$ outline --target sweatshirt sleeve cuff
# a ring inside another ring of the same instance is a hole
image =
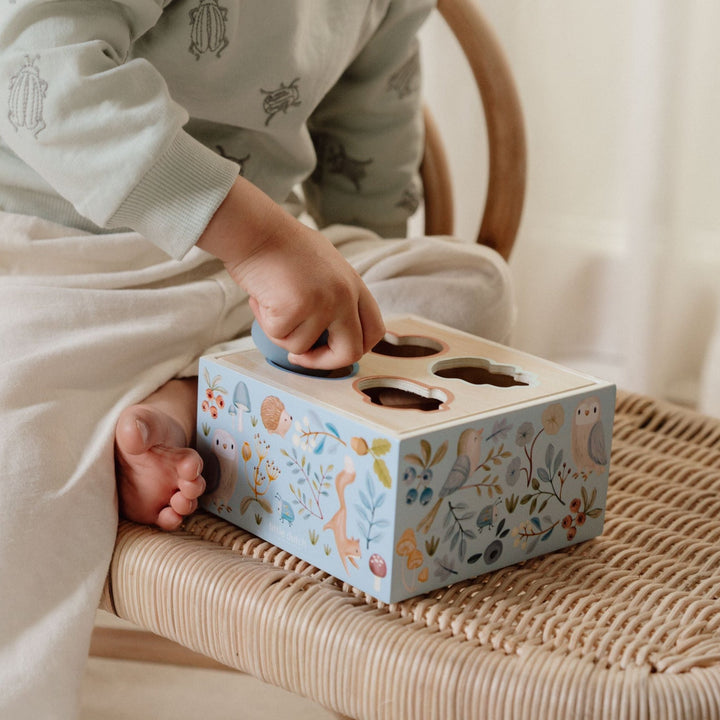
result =
[[[107,223],[108,227],[130,227],[174,258],[179,260],[194,246],[215,212],[225,198],[239,173],[239,165],[221,157],[181,130],[171,144],[130,193]]]

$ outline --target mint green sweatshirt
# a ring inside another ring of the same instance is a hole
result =
[[[406,222],[421,197],[417,169],[422,150],[419,65],[416,32],[434,4],[427,0],[9,0],[0,14],[0,88],[7,111],[0,114],[0,210],[37,216],[96,234],[120,228],[133,229],[177,259],[192,248],[239,173],[282,203],[301,182],[309,211],[320,227],[337,222],[362,225],[384,236],[404,236]]]

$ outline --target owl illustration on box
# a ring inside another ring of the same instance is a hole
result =
[[[218,462],[218,478],[217,485],[208,497],[211,502],[215,504],[218,510],[225,510],[229,512],[231,509],[228,504],[234,491],[238,479],[239,457],[238,449],[234,437],[224,429],[216,429],[212,437],[212,451]]]
[[[597,397],[593,396],[584,399],[580,402],[574,414],[571,435],[572,453],[578,472],[602,471],[609,461],[605,440],[605,431],[602,423],[600,402]]]

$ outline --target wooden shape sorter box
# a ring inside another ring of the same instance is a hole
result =
[[[302,375],[274,366],[256,349],[202,357],[200,366],[197,441],[208,486],[201,502],[203,507],[383,601],[394,602],[600,535],[604,517],[615,394],[615,386],[501,345],[412,316],[389,319],[387,337],[353,367],[324,377]]]

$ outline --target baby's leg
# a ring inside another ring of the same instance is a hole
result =
[[[197,452],[191,448],[194,436],[196,400],[196,378],[170,381],[139,404],[131,406],[122,412],[115,430],[115,460],[120,512],[127,519],[142,523],[156,525],[166,530],[176,529],[185,517],[197,508],[197,499],[204,491],[205,483],[201,475],[202,462]]]
[[[377,301],[384,315],[412,313],[498,342],[507,342],[514,322],[515,308],[510,272],[507,263],[495,252],[489,248],[451,238],[422,237],[410,239],[384,240],[365,230],[343,226],[332,226],[323,230],[360,274]]]
[[[182,456],[185,462],[171,462],[176,489],[178,468],[193,476],[189,481],[198,493],[198,461],[193,452],[176,448],[190,439],[193,383],[174,383],[169,388],[188,390],[181,404],[186,414],[176,413],[178,395],[161,393],[139,411],[125,410],[173,377],[187,374],[203,350],[249,329],[252,314],[219,263],[192,251],[181,262],[171,260],[133,233],[86,235],[27,216],[0,214],[0,267],[0,316],[0,586],[0,661],[0,718],[77,718],[80,685],[95,616],[115,543],[117,522],[114,440],[120,415],[138,432],[144,419],[156,450],[148,456],[161,461]],[[127,484],[142,477],[128,457],[139,449],[125,438],[118,441],[124,452]],[[177,491],[171,490],[161,502],[163,508]],[[184,493],[172,502],[181,506]]]

